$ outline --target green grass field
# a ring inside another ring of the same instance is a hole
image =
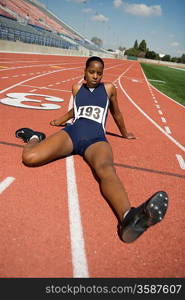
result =
[[[146,76],[150,83],[159,90],[171,98],[185,106],[185,70],[179,70],[171,68],[167,66],[156,65],[152,64],[141,63],[141,65]]]

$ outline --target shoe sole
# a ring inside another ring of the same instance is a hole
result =
[[[136,226],[137,220],[136,218],[134,223],[133,221],[132,223],[127,225],[122,232],[121,236],[123,241],[127,243],[130,243],[134,241],[149,228],[149,227],[158,223],[163,219],[166,213],[168,206],[168,197],[166,193],[167,192],[161,191],[159,192],[158,192],[150,198],[146,204],[146,206],[143,210],[144,216],[143,218],[147,224],[147,227],[142,227]],[[139,215],[138,217],[138,222],[139,220]]]
[[[150,199],[146,207],[146,213],[148,217],[148,225],[151,226],[161,221],[164,217],[166,213],[168,206],[168,197],[166,193],[162,191],[160,192],[159,192]]]

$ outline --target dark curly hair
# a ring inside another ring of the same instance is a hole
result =
[[[104,62],[100,57],[96,56],[91,56],[93,57],[89,57],[86,62],[86,70],[88,68],[91,62],[96,61],[100,62],[102,65],[104,69]]]

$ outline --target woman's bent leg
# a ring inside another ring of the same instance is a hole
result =
[[[73,150],[73,145],[71,139],[68,134],[64,131],[60,131],[52,135],[41,141],[41,142],[36,138],[31,139],[25,146],[23,150],[22,157],[22,159],[25,165],[30,166],[37,166],[45,164],[49,162],[58,158],[60,158],[70,154]]]

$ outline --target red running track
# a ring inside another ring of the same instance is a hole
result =
[[[1,243],[0,248],[0,277],[107,277],[114,278],[155,277],[159,278],[176,277],[184,277],[185,273],[184,255],[185,251],[185,238],[184,221],[185,179],[184,168],[185,152],[184,144],[185,108],[162,94],[148,84],[138,62],[119,60],[105,59],[104,81],[112,81],[116,84],[120,108],[124,116],[127,129],[137,135],[137,140],[124,140],[114,134],[120,134],[110,114],[107,123],[107,137],[112,145],[116,169],[127,190],[132,206],[138,205],[158,190],[166,190],[170,199],[168,212],[164,220],[149,230],[131,245],[120,242],[117,233],[117,221],[113,213],[99,191],[99,187],[88,167],[81,157],[73,156],[36,168],[25,167],[21,161],[23,143],[15,138],[14,133],[19,127],[29,127],[50,134],[59,129],[48,125],[50,121],[70,109],[71,85],[75,82],[82,80],[85,58],[76,57],[49,56],[18,54],[0,54],[0,75],[1,89],[0,93],[1,109],[1,170],[0,189],[1,193],[0,208],[1,213],[0,224]]]

